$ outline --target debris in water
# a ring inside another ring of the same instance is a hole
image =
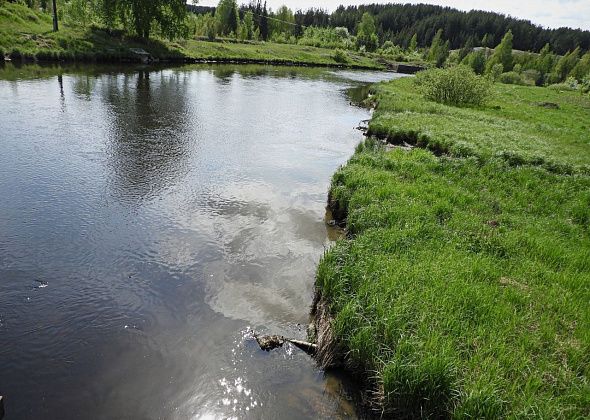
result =
[[[261,336],[257,334],[253,335],[261,349],[265,351],[269,351],[283,346],[285,342],[285,338],[281,336],[275,335],[269,335]]]
[[[269,351],[283,346],[285,342],[289,342],[300,349],[311,355],[315,354],[317,348],[317,344],[295,339],[286,338],[282,336],[274,335],[260,335],[254,332],[253,335],[261,349],[268,352]]]
[[[33,287],[35,289],[40,289],[48,287],[48,283],[46,281],[42,280],[35,279],[37,280],[34,281],[38,283],[39,284]]]

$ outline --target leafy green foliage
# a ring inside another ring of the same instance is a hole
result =
[[[490,58],[487,63],[487,71],[490,73],[494,65],[501,64],[504,73],[512,70],[513,66],[513,54],[512,56],[513,48],[513,35],[510,29],[504,36],[502,40],[499,45],[495,48],[494,52]]]
[[[338,63],[347,63],[348,61],[348,56],[347,52],[341,49],[336,49],[334,52],[333,57],[334,61]]]
[[[513,71],[509,72],[503,73],[499,76],[498,81],[505,84],[523,85],[527,84],[523,78],[519,73],[515,71]]]
[[[218,5],[216,9],[215,16],[217,20],[218,24],[218,32],[222,35],[237,34],[239,23],[239,19],[238,6],[235,0],[220,0]]]
[[[302,37],[298,40],[298,44],[318,47],[329,48],[353,49],[355,45],[353,39],[345,28],[327,28],[307,27],[303,33]]]
[[[439,29],[434,37],[430,48],[428,52],[427,59],[430,61],[435,63],[437,67],[442,67],[449,55],[449,45],[450,45],[448,41],[443,41],[442,38],[443,33],[442,29]]]
[[[476,74],[480,75],[484,74],[486,65],[486,58],[484,50],[478,50],[480,51],[471,52],[462,60],[462,64],[469,65]]]
[[[358,27],[357,34],[357,47],[364,47],[368,51],[375,51],[378,45],[378,38],[376,32],[376,28],[375,21],[373,17],[370,13],[366,12],[363,15]]]
[[[556,65],[555,69],[555,73],[559,81],[564,81],[575,67],[578,61],[579,57],[580,50],[581,49],[577,48],[573,51],[569,52],[559,59]]]
[[[491,85],[486,78],[477,75],[467,66],[460,65],[444,69],[431,69],[417,73],[416,84],[426,99],[445,104],[458,106],[465,105],[481,105],[489,99]]]
[[[587,74],[590,73],[590,51],[589,53],[584,54],[574,67],[570,73],[570,76],[574,78],[579,81],[582,81]]]

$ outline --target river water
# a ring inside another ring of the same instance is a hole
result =
[[[29,419],[343,418],[356,416],[349,389],[339,377],[320,371],[306,354],[290,346],[268,353],[260,350],[248,331],[252,329],[304,339],[317,263],[333,236],[325,222],[325,206],[331,174],[345,162],[363,136],[355,127],[370,115],[367,110],[350,104],[350,95],[370,82],[397,77],[389,73],[250,66],[198,66],[171,68],[0,68],[0,193],[0,394],[5,397],[6,420]]]

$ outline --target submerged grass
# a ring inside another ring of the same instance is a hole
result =
[[[406,142],[416,144],[434,151],[449,153],[455,156],[477,156],[484,159],[500,156],[515,164],[529,163],[543,166],[553,171],[569,173],[579,171],[590,173],[590,99],[575,92],[560,92],[541,87],[532,87],[498,84],[494,85],[492,100],[487,105],[480,107],[456,107],[425,100],[417,90],[412,79],[401,79],[396,82],[378,85],[377,96],[378,106],[369,127],[370,134],[388,138],[393,142]],[[553,108],[552,104],[558,105],[559,109]]]
[[[280,64],[343,66],[341,62],[335,60],[333,50],[329,49],[304,46],[269,43],[260,43],[212,42],[200,40],[186,40],[170,41],[153,39],[148,41],[127,35],[121,31],[107,31],[103,28],[92,27],[86,28],[62,24],[59,32],[52,32],[52,23],[50,14],[38,12],[18,3],[5,3],[0,6],[0,55],[6,54],[14,60],[63,61],[102,61],[109,62],[137,60],[129,48],[141,48],[147,51],[153,56],[162,60],[194,61],[198,60],[260,62]],[[344,66],[364,68],[384,68],[383,59],[373,54],[362,54],[351,52]]]
[[[486,108],[454,108],[426,101],[415,92],[411,80],[399,80],[379,87],[377,110],[370,129],[394,138],[416,131],[424,146],[454,152],[468,146],[470,152],[436,155],[424,148],[387,150],[375,139],[361,144],[349,162],[334,175],[329,203],[339,217],[345,217],[349,237],[336,243],[323,257],[317,272],[317,293],[328,303],[333,318],[331,327],[348,367],[364,374],[376,392],[376,407],[395,418],[589,418],[590,412],[590,177],[578,170],[589,163],[588,104],[577,96],[528,87],[498,86],[495,101]],[[548,100],[560,104],[559,118],[534,103]],[[547,162],[572,171],[546,170]],[[531,160],[529,156],[541,157],[532,164],[515,164]]]

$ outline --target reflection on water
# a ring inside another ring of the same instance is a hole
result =
[[[7,419],[150,418],[334,418],[355,416],[340,378],[320,372],[306,355],[291,346],[269,353],[260,351],[249,333],[251,329],[303,338],[312,296],[315,268],[324,248],[339,234],[325,225],[325,201],[331,173],[348,158],[362,135],[353,128],[369,116],[367,110],[349,105],[348,89],[392,74],[251,66],[189,66],[172,69],[138,68],[38,67],[16,68],[7,66],[0,74],[0,163],[0,392],[7,400]]]

